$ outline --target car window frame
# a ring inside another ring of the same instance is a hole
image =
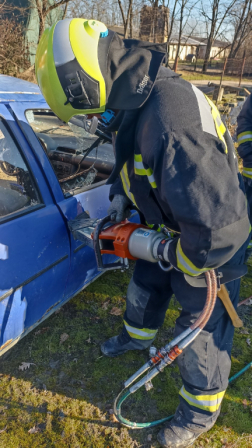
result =
[[[36,189],[40,203],[35,205],[31,205],[29,206],[8,214],[8,215],[0,217],[0,225],[9,221],[11,221],[25,215],[29,214],[38,210],[46,207],[37,181],[35,177],[31,168],[30,164],[25,156],[21,146],[18,141],[8,123],[5,117],[0,113],[0,121],[2,122],[13,141],[22,158],[23,159],[33,183]]]
[[[26,120],[30,127],[38,142],[42,148],[53,170],[56,179],[61,189],[64,199],[66,199],[74,197],[78,194],[88,191],[101,186],[105,185],[107,181],[107,179],[98,182],[90,185],[88,186],[84,186],[80,188],[74,193],[67,192],[67,194],[64,194],[59,181],[57,177],[50,159],[49,158],[34,130],[28,120],[26,114],[29,111],[39,111],[41,110],[48,111],[57,117],[53,112],[51,109],[40,107],[42,108],[29,108],[24,110],[24,115]]]

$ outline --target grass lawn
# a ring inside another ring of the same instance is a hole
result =
[[[188,70],[178,70],[177,74],[178,73],[182,75],[182,78],[188,81],[201,80],[215,81],[216,80],[220,81],[221,74],[213,74],[209,73],[205,74],[199,72],[195,72]],[[224,76],[223,78],[223,82],[231,81],[233,82],[237,82],[239,81],[239,77],[235,76]],[[250,78],[242,78],[242,84],[244,84],[247,82],[252,82],[252,77]]]
[[[148,358],[148,352],[130,352],[121,357],[109,359],[101,356],[99,348],[101,342],[119,332],[122,324],[122,315],[114,315],[115,309],[119,314],[124,312],[126,290],[132,272],[123,273],[117,272],[106,273],[33,331],[1,359],[0,374],[1,378],[0,401],[0,448],[48,448],[52,447],[87,448],[154,448],[159,446],[155,440],[158,428],[143,430],[129,430],[114,422],[111,413],[114,398],[122,388],[122,382],[141,366]],[[219,448],[252,448],[252,370],[250,370],[229,387],[224,399],[221,414],[215,427],[197,441],[194,447]],[[155,387],[149,392],[142,390],[137,392],[125,405],[123,415],[136,421],[149,421],[173,413],[178,403],[178,394],[181,384],[178,368],[175,366],[169,367],[153,381]],[[235,335],[232,362],[232,374],[236,373],[252,360],[252,351],[249,343],[252,338],[252,306],[241,306],[238,311],[244,322],[244,328],[236,330]],[[157,347],[164,345],[166,341],[172,338],[174,323],[180,312],[179,303],[173,300],[156,342]],[[252,261],[249,273],[242,282],[240,299],[248,297],[252,292]],[[32,364],[25,371],[20,368],[24,362]]]

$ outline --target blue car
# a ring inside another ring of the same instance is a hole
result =
[[[71,124],[67,125],[59,120],[51,111],[36,85],[16,78],[0,75],[0,312],[0,355],[5,352],[64,303],[97,278],[98,272],[93,249],[74,239],[68,228],[68,221],[75,218],[84,211],[92,218],[101,218],[105,216],[109,203],[108,197],[109,187],[105,184],[115,162],[111,144],[104,144],[93,150],[84,158],[85,151],[91,147],[97,137],[89,134],[83,129]],[[107,259],[113,261],[112,256]]]

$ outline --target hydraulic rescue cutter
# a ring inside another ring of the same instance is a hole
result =
[[[84,212],[75,219],[69,222],[69,228],[74,237],[94,249],[99,271],[110,269],[128,269],[128,259],[135,260],[140,259],[159,264],[160,268],[168,272],[173,268],[168,259],[168,251],[172,238],[169,230],[164,227],[160,233],[144,225],[125,221],[116,225],[109,216],[102,219],[92,219]],[[161,372],[164,368],[172,363],[197,336],[206,325],[212,313],[218,296],[222,301],[234,325],[238,327],[243,325],[237,314],[229,297],[228,292],[224,284],[230,281],[241,277],[246,274],[248,268],[244,265],[239,266],[225,266],[215,270],[210,270],[199,276],[194,277],[184,274],[187,281],[192,287],[206,287],[206,301],[202,312],[195,322],[185,331],[159,350],[154,347],[150,347],[150,359],[134,374],[124,383],[124,388],[115,400],[114,407],[115,416],[124,425],[131,428],[144,428],[160,424],[173,417],[168,417],[154,422],[144,423],[136,423],[123,418],[121,414],[121,407],[126,398],[144,385],[147,391],[153,387],[151,380]],[[104,263],[103,255],[114,255],[120,258],[119,262]]]

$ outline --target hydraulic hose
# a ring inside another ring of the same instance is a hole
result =
[[[142,429],[151,427],[156,426],[170,420],[174,417],[174,414],[166,417],[162,419],[151,422],[145,423],[140,423],[132,422],[126,419],[120,415],[118,415],[118,409],[121,413],[121,407],[123,403],[128,397],[131,393],[127,390],[124,394],[122,393],[126,390],[124,389],[118,396],[116,399],[117,405],[117,409],[115,409],[114,407],[114,412],[119,421],[125,426],[132,429]],[[242,369],[237,373],[230,378],[229,380],[229,384],[234,381],[240,376],[252,367],[252,362],[250,362]],[[117,414],[115,411],[117,410]]]
[[[210,271],[205,273],[207,284],[207,296],[205,305],[202,312],[196,321],[190,327],[159,351],[156,356],[151,359],[145,364],[133,375],[124,383],[125,387],[117,397],[114,403],[114,413],[118,421],[125,426],[132,429],[142,429],[156,426],[172,419],[174,415],[169,416],[152,422],[142,423],[133,422],[121,416],[121,407],[123,403],[128,397],[142,386],[147,383],[153,378],[175,359],[197,336],[205,326],[210,318],[216,302],[217,296],[217,279],[214,271]],[[250,368],[252,365],[252,361],[248,365],[229,379],[229,384]],[[152,370],[139,381],[129,389],[127,388],[151,367]],[[158,364],[153,368],[152,367],[156,364]]]
[[[152,422],[144,423],[140,423],[132,422],[121,416],[121,407],[124,401],[134,392],[144,385],[150,384],[152,378],[158,375],[167,365],[171,364],[196,337],[200,333],[207,323],[211,315],[215,305],[217,297],[217,281],[215,271],[209,271],[205,273],[207,285],[207,295],[205,304],[203,310],[200,315],[190,327],[163,348],[133,375],[125,382],[125,387],[117,397],[114,403],[114,413],[119,422],[128,427],[138,429],[156,426],[164,422],[172,419],[173,415]],[[150,369],[152,370],[135,384],[128,388],[137,378]]]

